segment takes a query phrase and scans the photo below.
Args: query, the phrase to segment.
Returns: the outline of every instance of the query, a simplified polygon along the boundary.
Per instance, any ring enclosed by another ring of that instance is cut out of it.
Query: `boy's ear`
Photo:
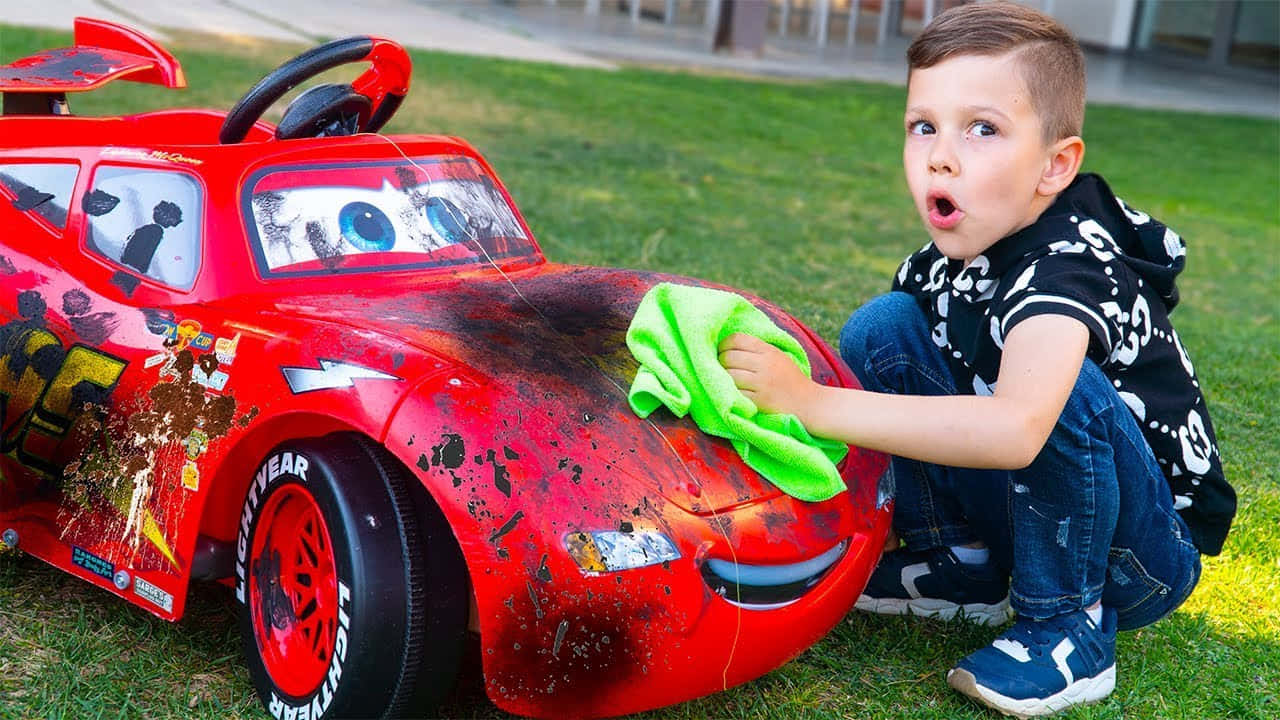
[[[1071,136],[1058,141],[1050,146],[1043,174],[1037,187],[1037,193],[1043,196],[1053,196],[1065,189],[1075,179],[1083,160],[1085,149],[1084,141],[1078,136]]]

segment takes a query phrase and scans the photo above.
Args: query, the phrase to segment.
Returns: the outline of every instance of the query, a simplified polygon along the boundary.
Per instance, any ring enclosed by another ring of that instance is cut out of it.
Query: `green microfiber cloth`
[[[703,432],[728,439],[746,463],[787,494],[805,501],[823,501],[847,489],[835,466],[849,450],[844,443],[811,436],[795,415],[760,413],[754,403],[742,394],[718,360],[718,344],[733,333],[751,334],[783,350],[810,376],[811,370],[805,353],[797,340],[775,325],[763,312],[739,295],[712,289],[662,283],[650,289],[639,304],[625,340],[640,366],[627,397],[633,410],[643,419],[663,404],[679,418],[689,413]]]

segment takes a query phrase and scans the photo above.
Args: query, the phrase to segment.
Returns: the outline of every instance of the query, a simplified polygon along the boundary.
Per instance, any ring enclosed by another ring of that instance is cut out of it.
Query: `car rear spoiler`
[[[74,46],[41,52],[0,67],[0,91],[3,95],[3,114],[67,114],[66,93],[94,90],[118,79],[155,84],[170,88],[186,88],[185,74],[174,56],[142,33],[118,24],[90,18],[76,18],[74,25]]]

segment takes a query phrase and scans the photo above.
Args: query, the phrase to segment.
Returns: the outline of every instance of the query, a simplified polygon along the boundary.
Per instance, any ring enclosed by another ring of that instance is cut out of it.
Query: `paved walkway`
[[[258,37],[293,41],[309,44],[350,35],[367,34],[388,37],[410,47],[613,70],[613,63],[465,18],[456,13],[457,5],[441,5],[451,11],[438,10],[433,5],[401,0],[203,0],[0,0],[0,23],[71,30],[75,16],[89,16],[122,23],[162,40],[165,28],[188,29],[218,34]]]
[[[817,49],[811,40],[793,34],[782,38],[771,32],[760,57],[708,52],[708,35],[696,18],[684,24],[665,25],[659,20],[643,20],[634,24],[627,13],[619,12],[614,2],[603,0],[599,16],[589,16],[579,7],[532,2],[515,4],[462,0],[416,0],[421,4],[480,22],[523,33],[577,52],[618,61],[800,78],[839,79],[847,78],[902,85],[906,78],[905,50],[911,39],[891,36],[883,45],[876,45],[876,14],[866,13],[858,21],[854,47],[845,46],[842,32],[824,49]],[[1089,101],[1138,107],[1178,109],[1280,118],[1280,75],[1264,81],[1228,77],[1109,54],[1086,52]]]
[[[833,79],[848,78],[902,84],[905,80],[905,38],[891,38],[883,46],[874,43],[875,22],[860,22],[858,40],[852,49],[837,41],[821,51],[804,38],[770,36],[760,57],[709,52],[706,34],[699,23],[667,25],[649,18],[634,24],[613,0],[602,0],[600,14],[590,17],[579,8],[543,3],[502,4],[491,0],[20,0],[0,0],[0,23],[70,29],[75,15],[86,15],[121,22],[163,39],[165,28],[184,28],[220,34],[262,37],[307,43],[359,33],[382,35],[416,48],[608,69],[624,62],[713,71],[799,78]],[[1123,57],[1091,53],[1087,55],[1090,102],[1240,114],[1280,118],[1280,75],[1268,81],[1252,81],[1169,67]]]

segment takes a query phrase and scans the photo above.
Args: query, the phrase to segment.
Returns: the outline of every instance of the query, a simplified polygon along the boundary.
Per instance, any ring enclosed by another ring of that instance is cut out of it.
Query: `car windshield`
[[[475,160],[460,156],[439,156],[394,162],[279,168],[265,171],[250,181],[246,204],[254,253],[261,272],[267,277],[287,277],[487,263],[507,258],[533,256],[534,248],[500,188]]]

